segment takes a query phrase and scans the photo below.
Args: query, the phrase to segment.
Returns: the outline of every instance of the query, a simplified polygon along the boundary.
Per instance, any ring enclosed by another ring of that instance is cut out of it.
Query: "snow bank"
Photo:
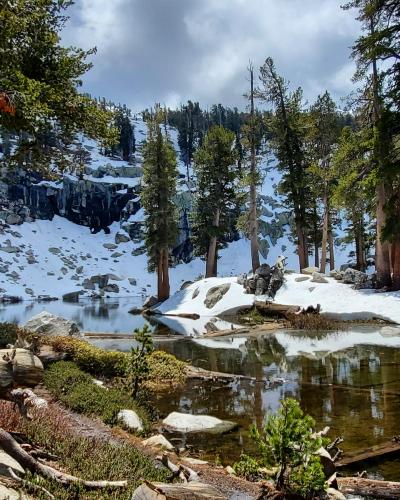
[[[239,310],[253,305],[254,299],[254,295],[246,294],[243,286],[238,284],[236,276],[227,278],[209,278],[198,281],[192,284],[183,290],[177,292],[160,306],[156,310],[162,314],[176,314],[187,313],[191,314],[195,313],[201,316],[219,316],[234,313]],[[213,307],[209,308],[204,303],[207,293],[210,289],[225,284],[230,284],[229,290],[225,294]]]
[[[286,282],[278,292],[275,298],[275,302],[282,304],[291,304],[303,307],[320,304],[323,313],[337,319],[350,320],[379,318],[400,324],[400,292],[377,293],[373,290],[355,290],[349,285],[344,284],[332,278],[326,278],[329,283],[314,283],[310,280],[299,282],[294,281],[300,274],[290,274],[286,276]]]

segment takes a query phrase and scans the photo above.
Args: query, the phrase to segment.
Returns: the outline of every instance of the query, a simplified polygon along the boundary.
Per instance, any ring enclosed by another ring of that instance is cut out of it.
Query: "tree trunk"
[[[332,230],[332,224],[330,214],[328,214],[328,237],[329,253],[330,265],[330,269],[332,272],[335,268],[335,254],[333,237]]]
[[[170,293],[169,274],[169,253],[168,248],[163,248],[159,250],[158,267],[158,299],[160,302],[165,300],[169,298]]]
[[[258,235],[257,204],[256,175],[256,157],[254,121],[254,77],[252,64],[249,68],[250,75],[251,93],[250,91],[251,113],[251,140],[250,163],[250,199],[249,222],[251,249],[252,269],[254,273],[260,266],[259,252]]]
[[[318,233],[318,217],[316,204],[314,204],[313,212],[314,220],[314,230],[313,228],[314,234],[314,263],[315,267],[319,268],[319,254]]]
[[[206,271],[206,278],[215,276],[216,261],[217,249],[217,236],[212,236],[210,240],[209,246],[207,254]],[[213,224],[214,229],[219,227],[220,209],[218,208],[215,213]]]
[[[328,233],[329,211],[327,191],[327,188],[325,184],[324,197],[323,201],[324,207],[323,229],[322,236],[322,246],[321,257],[320,272],[325,274],[326,270],[326,261],[327,249]]]
[[[392,243],[392,260],[393,270],[392,289],[398,291],[396,290],[400,290],[400,239],[399,239]]]
[[[376,253],[375,264],[377,276],[377,287],[380,288],[387,286],[391,286],[390,259],[390,246],[388,242],[382,240],[382,233],[386,218],[384,210],[384,205],[386,201],[386,190],[383,182],[382,182],[377,186],[376,195],[377,198],[376,203]]]
[[[308,256],[306,240],[303,227],[299,220],[296,220],[296,231],[298,242],[298,251],[300,270],[305,268],[308,267]]]

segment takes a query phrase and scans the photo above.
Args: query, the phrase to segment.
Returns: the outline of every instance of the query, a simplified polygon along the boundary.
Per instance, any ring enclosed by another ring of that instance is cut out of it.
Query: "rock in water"
[[[82,291],[73,291],[75,292],[70,292],[63,295],[62,298],[63,301],[68,302],[74,303],[79,302],[79,297],[82,293]]]
[[[143,426],[142,422],[140,418],[134,410],[124,409],[125,410],[120,410],[117,416],[117,420],[121,422],[124,426],[131,430],[142,432],[143,430]]]
[[[80,335],[80,330],[77,324],[72,321],[52,314],[46,311],[43,311],[33,317],[25,323],[24,328],[34,333],[42,335],[59,336],[67,336]]]
[[[162,421],[163,425],[167,430],[184,433],[203,432],[214,434],[221,434],[230,431],[238,425],[231,421],[224,421],[212,416],[200,415],[185,414],[177,412],[172,412]]]
[[[204,301],[205,306],[210,309],[216,305],[230,289],[230,283],[226,283],[224,284],[212,287],[207,291],[206,297]]]
[[[228,497],[222,494],[212,486],[196,481],[191,481],[187,484],[171,483],[150,483],[150,482],[140,485],[133,493],[131,500],[176,500],[180,499],[185,500],[228,500]]]

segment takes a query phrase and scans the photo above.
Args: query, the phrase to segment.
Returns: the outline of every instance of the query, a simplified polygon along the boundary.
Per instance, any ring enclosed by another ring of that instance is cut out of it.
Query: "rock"
[[[112,243],[103,243],[103,247],[107,249],[112,250],[117,248],[117,245]]]
[[[143,426],[142,422],[140,418],[134,410],[123,409],[118,412],[117,419],[119,421],[126,427],[131,430],[142,432],[143,430]]]
[[[136,307],[131,308],[128,312],[129,314],[138,315],[143,313],[144,309],[142,306],[142,308]]]
[[[361,288],[368,280],[368,276],[367,274],[352,268],[348,268],[344,271],[343,276],[343,283],[347,284],[351,284],[359,286]]]
[[[85,279],[82,284],[82,287],[86,290],[95,290],[95,286],[94,283],[91,282],[90,279]]]
[[[25,288],[25,293],[32,296],[34,295],[34,291],[30,288]]]
[[[127,235],[120,233],[116,233],[115,238],[115,242],[116,244],[125,243],[131,241],[130,237]]]
[[[124,254],[120,252],[114,252],[111,256],[112,258],[116,259],[122,256]]]
[[[183,461],[191,465],[206,465],[210,462],[203,460],[190,457],[185,457],[184,456]]]
[[[267,264],[263,264],[258,268],[256,269],[255,274],[256,275],[264,277],[269,277],[271,273],[271,269],[269,265]]]
[[[134,491],[131,500],[176,500],[180,499],[185,500],[228,500],[228,497],[220,493],[217,489],[210,485],[196,481],[191,481],[185,484],[175,483],[152,483],[148,482],[141,485]]]
[[[90,280],[93,284],[97,284],[101,290],[103,288],[108,284],[109,279],[109,275],[107,274],[103,274],[105,275],[95,275],[90,278]]]
[[[117,293],[119,293],[119,286],[116,284],[108,284],[102,289],[106,292]]]
[[[309,275],[313,275],[313,273],[319,272],[319,268],[317,267],[310,266],[310,267],[305,268],[301,270],[301,273],[304,274]]]
[[[328,488],[326,491],[327,499],[330,500],[346,500],[346,496],[339,491],[333,488]]]
[[[230,283],[226,283],[224,284],[212,287],[207,291],[206,297],[204,301],[205,306],[209,309],[210,309],[216,305],[230,289]]]
[[[60,270],[64,276],[65,275],[68,273],[68,269],[66,267],[62,267]]]
[[[339,270],[344,272],[345,271],[348,269],[354,269],[355,267],[355,263],[345,263],[347,264],[342,264],[339,269]]]
[[[0,349],[0,392],[3,392],[15,384],[18,384],[28,386],[34,386],[42,382],[43,376],[43,365],[39,358],[26,349],[18,348],[15,351],[15,356],[9,363],[7,358],[11,356],[13,349]]]
[[[79,297],[82,293],[82,291],[77,291],[73,292],[70,292],[63,295],[62,296],[62,300],[66,302],[70,302],[74,303],[79,302]]]
[[[308,276],[300,276],[295,278],[295,282],[301,282],[305,281],[310,280],[310,277]]]
[[[19,492],[12,488],[10,488],[0,483],[0,499],[9,500],[27,500],[32,499],[32,497],[28,497],[26,494]]]
[[[76,273],[79,274],[81,274],[83,271],[83,266],[78,266],[76,269]]]
[[[17,214],[12,213],[6,216],[6,223],[12,225],[16,224],[20,224],[24,221],[23,220],[21,216]]]
[[[238,425],[231,421],[224,421],[212,416],[185,414],[177,412],[172,412],[162,422],[163,426],[168,430],[175,432],[189,433],[196,432],[204,432],[214,434],[221,434],[230,431]]]
[[[158,448],[169,451],[173,451],[174,447],[162,434],[158,434],[158,435],[151,436],[151,437],[143,441],[142,443],[145,447],[149,447]]]
[[[316,453],[320,458],[321,463],[324,470],[325,477],[328,479],[329,478],[336,472],[336,467],[333,461],[331,456],[327,450],[325,448],[321,447]]]
[[[60,248],[54,247],[50,247],[49,249],[48,247],[48,251],[53,254],[56,255],[60,254],[61,252]]]
[[[194,299],[199,295],[200,291],[199,287],[195,287],[197,288],[193,291],[192,295],[192,299]]]
[[[70,320],[52,314],[46,311],[43,311],[33,317],[25,323],[24,328],[34,333],[42,335],[61,336],[69,336],[80,335],[80,330],[77,324]]]
[[[326,279],[324,274],[323,273],[315,272],[312,274],[312,278],[311,282],[316,283],[328,283],[330,282]]]
[[[153,296],[149,296],[145,301],[143,304],[143,309],[148,309],[158,304],[158,300],[157,297]]]
[[[193,284],[193,281],[184,281],[180,287],[180,290],[183,290],[187,288],[192,284]]]
[[[2,251],[8,253],[18,253],[22,250],[18,247],[16,246],[12,246],[11,245],[7,246],[0,246],[0,251]]]
[[[226,469],[225,467],[226,472],[230,475],[236,475],[235,470],[230,466],[226,466]]]
[[[118,276],[114,274],[110,274],[109,272],[108,276],[109,280],[118,281],[123,281],[123,279]]]
[[[128,280],[131,286],[137,286],[137,280],[134,278],[128,278]]]

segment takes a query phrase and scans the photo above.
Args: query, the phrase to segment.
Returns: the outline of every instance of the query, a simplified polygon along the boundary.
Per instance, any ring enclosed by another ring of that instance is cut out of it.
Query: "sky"
[[[338,102],[351,91],[354,66],[350,58],[351,46],[360,32],[354,11],[343,11],[340,7],[342,0],[77,0],[69,10],[70,19],[62,35],[63,44],[76,46],[86,49],[96,46],[98,51],[91,59],[95,66],[83,77],[83,90],[95,96],[102,96],[130,107],[136,113],[159,102],[173,108],[189,100],[198,101],[203,108],[217,103],[245,109],[246,101],[243,97],[249,84],[246,68],[251,60],[256,71],[267,57],[272,57],[280,74],[290,81],[293,87],[302,86],[306,100],[311,102],[321,93],[328,89]]]

